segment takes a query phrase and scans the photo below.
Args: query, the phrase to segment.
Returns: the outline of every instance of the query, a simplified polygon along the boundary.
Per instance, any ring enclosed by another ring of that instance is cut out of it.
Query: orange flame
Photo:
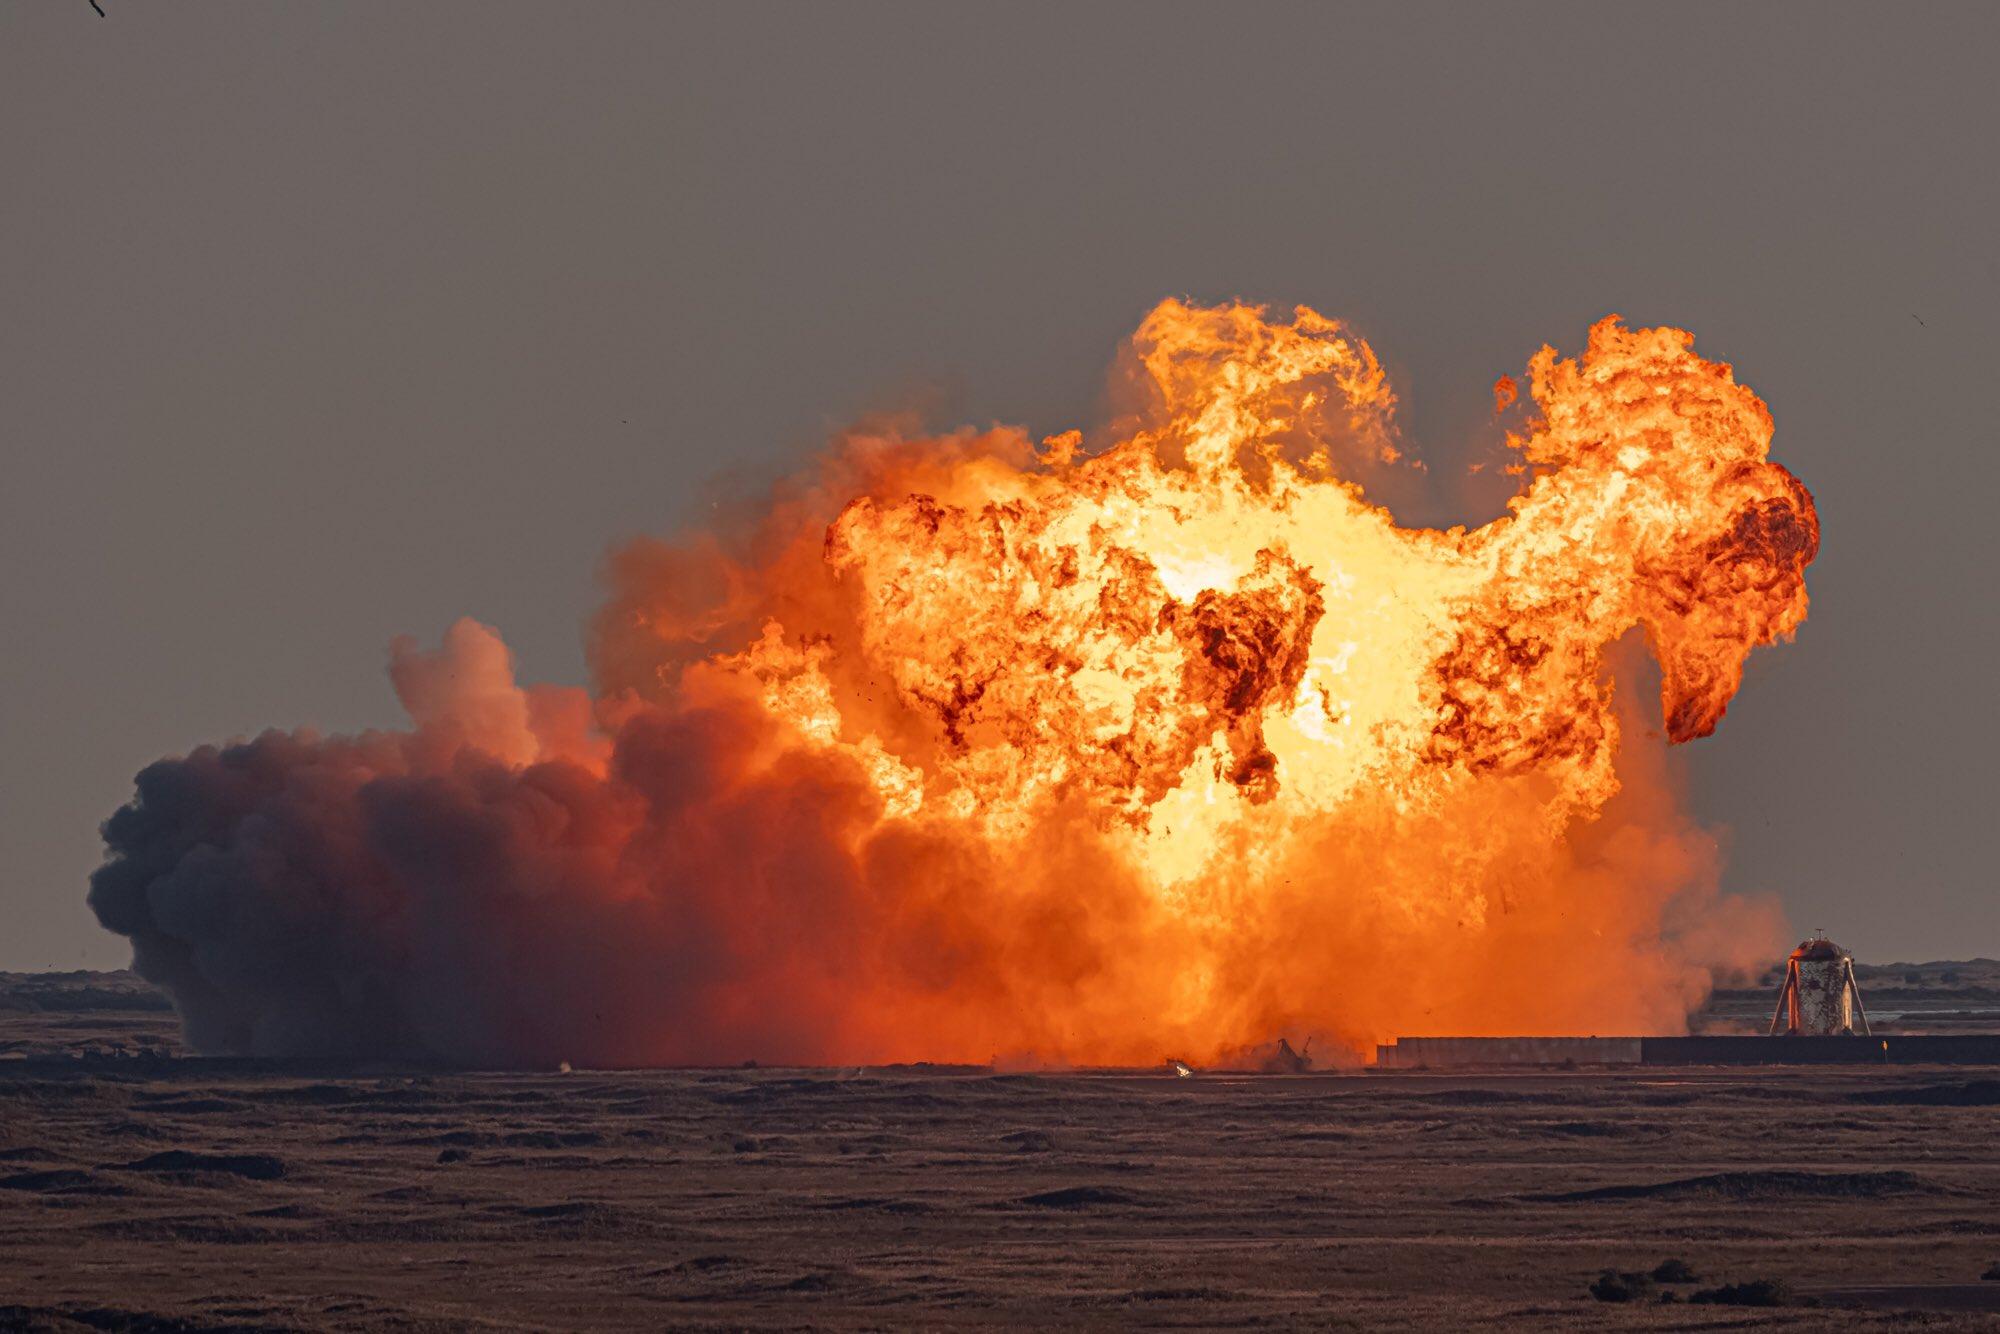
[[[1034,445],[1014,430],[911,439],[890,429],[856,433],[733,551],[715,536],[621,552],[595,646],[607,721],[644,709],[718,709],[758,719],[728,781],[756,785],[810,764],[842,793],[838,844],[856,879],[838,947],[855,953],[831,974],[809,938],[773,951],[742,985],[770,996],[803,986],[823,1009],[815,1059],[978,1059],[1009,1052],[1096,1063],[1206,1057],[1280,1033],[1315,1034],[1356,1051],[1398,1032],[1630,1031],[1677,1027],[1704,990],[1716,940],[1771,928],[1753,907],[1714,899],[1712,844],[1676,814],[1657,760],[1619,774],[1622,734],[1607,654],[1638,627],[1659,661],[1665,729],[1676,743],[1711,732],[1737,688],[1749,649],[1790,635],[1807,614],[1803,571],[1819,540],[1810,493],[1768,455],[1771,415],[1728,366],[1700,360],[1687,333],[1600,322],[1575,361],[1544,347],[1529,368],[1539,418],[1514,442],[1529,480],[1504,517],[1472,531],[1403,529],[1347,478],[1399,463],[1388,378],[1368,345],[1308,308],[1277,324],[1261,308],[1165,302],[1148,315],[1133,342],[1147,409],[1094,453],[1072,432]],[[817,893],[804,883],[768,892],[771,912]]]

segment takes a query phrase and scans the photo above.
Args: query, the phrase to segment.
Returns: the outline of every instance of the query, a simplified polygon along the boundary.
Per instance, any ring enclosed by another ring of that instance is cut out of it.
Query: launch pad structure
[[[1404,1037],[1377,1047],[1376,1068],[1395,1070],[1503,1066],[1507,1067],[1879,1064],[2000,1065],[2000,1033],[1880,1034],[1871,1031],[1856,979],[1852,955],[1817,930],[1790,954],[1767,1035],[1468,1037]]]

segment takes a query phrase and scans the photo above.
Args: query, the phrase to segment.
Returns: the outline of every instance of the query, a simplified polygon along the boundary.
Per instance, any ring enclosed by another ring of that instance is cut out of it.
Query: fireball
[[[989,1060],[1152,1063],[1169,1050],[1201,1061],[1286,1033],[1357,1053],[1398,1032],[1630,1031],[1680,1026],[1733,936],[1763,944],[1768,913],[1717,893],[1713,840],[1679,814],[1657,749],[1627,742],[1636,712],[1619,688],[1620,645],[1638,630],[1660,668],[1659,726],[1672,743],[1707,735],[1724,716],[1751,648],[1790,636],[1804,619],[1818,524],[1807,489],[1768,456],[1774,424],[1762,401],[1680,331],[1598,323],[1580,357],[1536,354],[1514,447],[1521,487],[1500,519],[1445,531],[1401,526],[1356,479],[1405,467],[1388,376],[1366,342],[1316,312],[1165,302],[1146,316],[1130,346],[1144,407],[1100,436],[858,429],[772,500],[752,529],[635,545],[612,559],[613,594],[594,627],[595,693],[516,687],[497,636],[464,622],[437,658],[401,647],[395,676],[416,728],[349,741],[270,736],[147,772],[239,794],[228,815],[153,812],[151,795],[106,826],[113,852],[92,899],[218,1047],[243,1050],[400,1049],[497,1060]],[[312,866],[312,846],[338,848],[341,877]],[[289,940],[262,921],[275,913],[315,934]]]

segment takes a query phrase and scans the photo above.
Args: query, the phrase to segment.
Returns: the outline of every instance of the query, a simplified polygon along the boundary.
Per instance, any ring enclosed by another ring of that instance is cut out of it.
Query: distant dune
[[[79,970],[62,972],[0,972],[0,1058],[38,1056],[116,1056],[148,1053],[173,1055],[182,1053],[179,1020],[167,996],[129,971],[104,972]]]
[[[35,1011],[129,1010],[134,1011],[169,1011],[173,1006],[164,994],[128,970],[107,971],[73,970],[58,972],[0,972],[0,1009]]]
[[[1856,962],[1855,972],[1872,1029],[1885,1033],[2000,1031],[2000,960],[1981,959],[1871,964]],[[1776,966],[1752,983],[1716,989],[1708,1004],[1689,1021],[1694,1033],[1763,1032],[1770,1022],[1782,974]]]

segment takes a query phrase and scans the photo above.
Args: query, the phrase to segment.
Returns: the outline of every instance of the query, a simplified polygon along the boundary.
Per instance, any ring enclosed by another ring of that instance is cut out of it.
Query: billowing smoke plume
[[[1686,821],[1612,665],[1641,631],[1660,667],[1660,719],[1675,742],[1712,731],[1737,688],[1745,654],[1798,626],[1818,527],[1806,489],[1767,456],[1772,421],[1759,400],[1676,331],[1597,326],[1581,359],[1538,354],[1516,444],[1524,482],[1508,516],[1473,531],[1402,529],[1354,483],[1400,467],[1389,384],[1368,347],[1309,310],[1280,325],[1256,309],[1167,304],[1150,314],[1130,350],[1144,403],[1091,449],[1075,432],[1037,443],[1010,429],[924,438],[883,427],[847,436],[748,526],[618,551],[592,643],[596,690],[519,686],[498,633],[461,620],[434,654],[399,641],[389,668],[411,728],[347,738],[281,732],[152,764],[104,831],[110,855],[92,880],[91,905],[180,1006],[193,1045],[215,1053],[388,1055],[496,1064],[1009,1059],[1123,1063],[1212,1056],[1283,1033],[1356,1053],[1395,1032],[1659,1031],[1680,1025],[1730,951],[1770,944],[1769,914],[1718,894],[1713,840]]]

